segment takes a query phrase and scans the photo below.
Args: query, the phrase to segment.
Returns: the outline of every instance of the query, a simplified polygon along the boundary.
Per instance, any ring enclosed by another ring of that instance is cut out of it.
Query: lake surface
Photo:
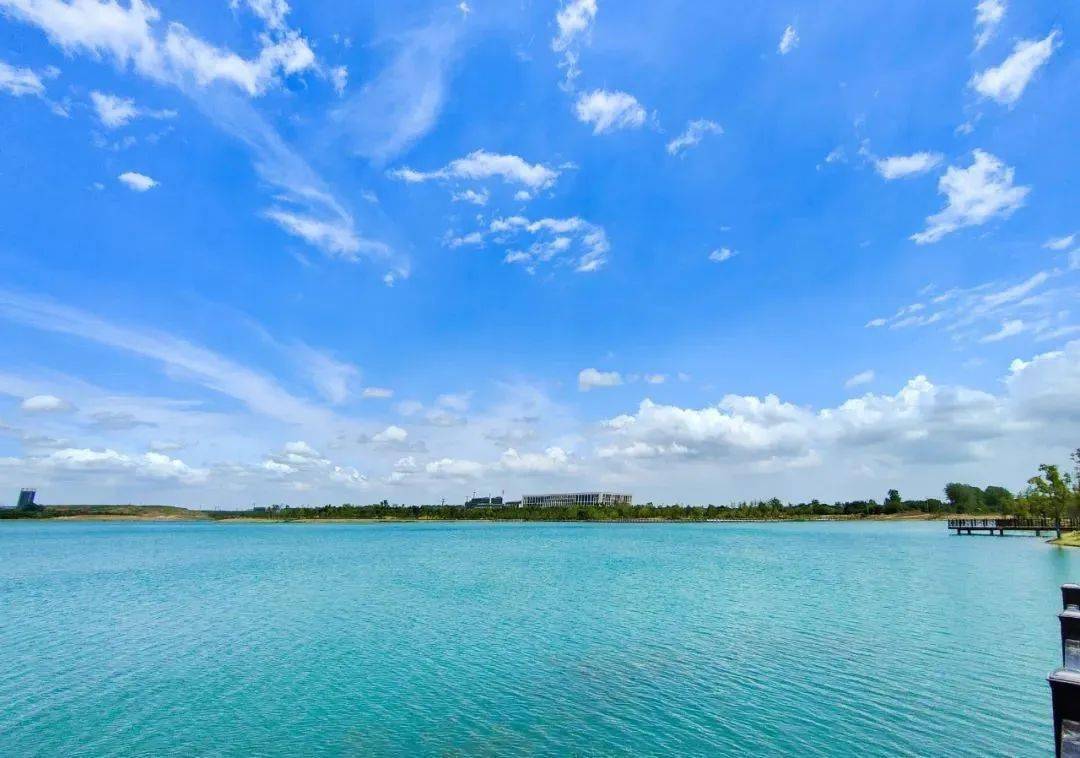
[[[1080,551],[1052,547],[1030,537],[949,537],[942,523],[688,524],[424,524],[0,523],[0,755],[658,755],[1053,755],[1047,672],[1060,663],[1057,624],[1060,583],[1080,580]]]

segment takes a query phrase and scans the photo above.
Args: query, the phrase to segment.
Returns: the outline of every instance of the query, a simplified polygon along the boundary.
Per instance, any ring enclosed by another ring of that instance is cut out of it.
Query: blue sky
[[[950,479],[1019,487],[1040,461],[1063,461],[1080,440],[1080,248],[1075,141],[1080,67],[1072,45],[1080,10],[1064,2],[899,3],[566,2],[353,4],[244,0],[200,3],[81,0],[0,0],[0,342],[0,488],[39,485],[47,502],[167,502],[220,507],[259,502],[453,502],[475,492],[609,488],[633,492],[637,500],[721,502],[752,498],[879,498],[893,485],[912,496],[933,496]]]

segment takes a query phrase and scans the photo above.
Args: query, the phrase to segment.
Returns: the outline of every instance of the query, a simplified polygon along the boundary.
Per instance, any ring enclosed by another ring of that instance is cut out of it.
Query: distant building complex
[[[35,489],[23,488],[20,493],[17,506],[17,509],[22,510],[34,510],[41,507],[35,503],[36,491]]]
[[[603,492],[584,492],[580,493],[523,495],[522,502],[522,507],[594,506],[609,506],[632,505],[632,496],[628,494],[619,494]]]
[[[464,507],[468,508],[477,507],[499,507],[503,506],[503,497],[499,496],[494,497],[473,497],[465,502]]]

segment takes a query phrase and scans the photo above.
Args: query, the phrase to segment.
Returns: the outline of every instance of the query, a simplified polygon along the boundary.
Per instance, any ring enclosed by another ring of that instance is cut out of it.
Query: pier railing
[[[1069,519],[1063,519],[1059,521],[1053,518],[1042,517],[1036,518],[1022,518],[1007,517],[1003,518],[980,518],[948,519],[948,529],[963,530],[983,530],[1042,531],[1047,531],[1059,529],[1072,531],[1074,527]]]

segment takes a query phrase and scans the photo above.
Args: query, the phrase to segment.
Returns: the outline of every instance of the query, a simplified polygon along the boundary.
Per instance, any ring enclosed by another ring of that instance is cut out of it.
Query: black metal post
[[[1051,690],[1055,735],[1055,749],[1057,757],[1080,756],[1080,585],[1066,584],[1061,586],[1063,611],[1058,614],[1061,636],[1062,666],[1047,677]]]

